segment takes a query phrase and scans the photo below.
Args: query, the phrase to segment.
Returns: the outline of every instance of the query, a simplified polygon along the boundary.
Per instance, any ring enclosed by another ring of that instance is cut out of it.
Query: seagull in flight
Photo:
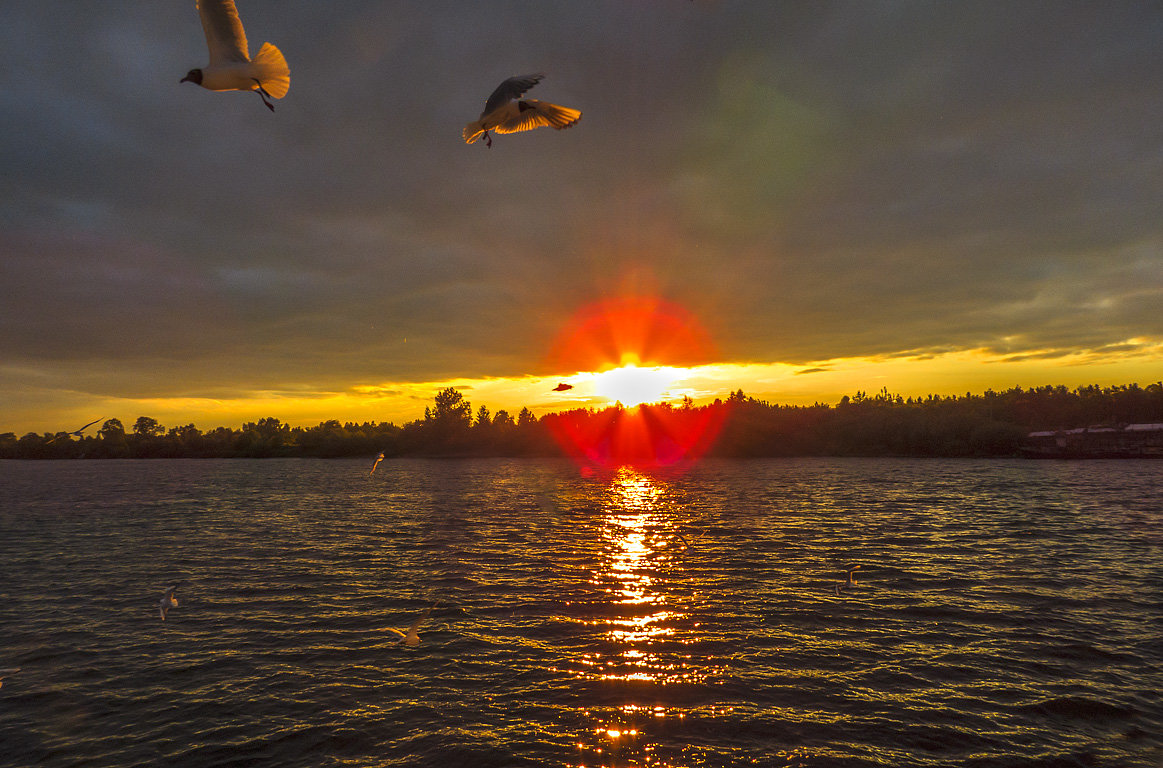
[[[684,549],[690,549],[692,546],[691,542],[681,531],[677,530],[675,532],[676,537],[682,541],[684,545]],[[696,541],[702,538],[705,534],[705,532],[693,537]]]
[[[264,42],[257,56],[251,61],[246,37],[234,0],[198,0],[197,6],[207,42],[210,60],[208,66],[190,70],[180,82],[192,82],[212,91],[227,91],[232,90],[257,91],[267,107],[273,112],[274,107],[269,98],[282,99],[288,91],[290,84],[289,68],[282,53],[274,45]]]
[[[570,390],[574,388],[573,385],[564,382],[559,384],[551,391],[557,392],[561,392]]]
[[[854,576],[856,570],[860,569],[861,565],[855,565],[848,569],[847,570],[847,579],[844,585],[846,589],[856,586],[857,583]]]
[[[384,453],[380,452],[377,456],[370,471],[369,472],[369,476],[374,473],[378,465],[384,458]]]
[[[847,579],[843,584],[834,584],[834,593],[838,596],[856,586],[855,571],[862,567],[859,565],[855,565],[848,569],[847,570]]]
[[[581,111],[533,99],[522,99],[523,94],[544,78],[542,73],[508,78],[490,95],[478,120],[467,124],[462,134],[466,143],[471,144],[483,136],[487,147],[491,148],[492,140],[488,132],[492,130],[499,134],[513,133],[548,126],[559,130],[574,125],[581,117]]]
[[[422,614],[411,624],[406,632],[400,630],[392,627],[387,627],[390,631],[400,636],[399,642],[408,646],[417,646],[420,642],[418,628],[423,622],[429,618],[431,611],[431,607]]]
[[[91,426],[101,420],[100,418],[90,422],[76,430],[62,434],[74,436],[78,438],[83,438],[83,432]],[[56,435],[51,441],[57,439],[60,435]]]
[[[21,668],[4,668],[0,670],[0,687],[2,687],[4,678],[13,674],[20,672]]]
[[[159,611],[161,619],[164,621],[169,610],[178,606],[178,601],[174,594],[181,582],[168,586],[164,595],[159,604]]]

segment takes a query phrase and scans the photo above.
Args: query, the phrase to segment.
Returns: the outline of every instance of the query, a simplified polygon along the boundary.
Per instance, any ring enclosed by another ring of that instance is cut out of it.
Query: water
[[[566,461],[385,461],[369,479],[370,461],[298,460],[0,462],[0,667],[22,667],[0,687],[0,765],[361,766],[1157,766],[1163,764],[1163,462],[820,460],[707,461],[682,473],[584,472]],[[386,627],[403,628],[435,602],[418,647],[403,647]],[[179,605],[161,622],[157,607],[166,583],[180,578]],[[857,586],[836,595],[846,567],[857,564]]]

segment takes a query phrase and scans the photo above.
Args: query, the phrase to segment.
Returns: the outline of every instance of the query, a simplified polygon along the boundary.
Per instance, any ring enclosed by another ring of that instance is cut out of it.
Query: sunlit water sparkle
[[[704,766],[753,765],[826,766],[1158,766],[1163,764],[1163,462],[820,460],[705,462],[673,474],[621,470],[583,474],[571,463],[554,461],[384,461],[370,478],[365,460],[0,462],[0,667],[21,667],[0,689],[0,765]],[[419,647],[405,648],[386,627],[403,627],[435,601]],[[181,579],[180,602],[161,623],[157,602],[170,582]],[[837,596],[834,587],[860,563],[857,588]]]

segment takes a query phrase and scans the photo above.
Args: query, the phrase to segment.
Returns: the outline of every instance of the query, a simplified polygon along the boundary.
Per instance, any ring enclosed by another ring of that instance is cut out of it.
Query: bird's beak
[[[180,83],[189,82],[193,82],[193,79],[188,75],[182,78],[179,82]]]

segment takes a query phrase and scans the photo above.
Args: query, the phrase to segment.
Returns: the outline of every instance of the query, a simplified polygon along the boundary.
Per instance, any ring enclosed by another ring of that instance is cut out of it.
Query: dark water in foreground
[[[0,687],[0,765],[350,766],[859,766],[1157,766],[1163,764],[1163,462],[788,460],[704,463],[676,477],[620,471],[585,477],[570,463],[546,461],[387,461],[369,479],[366,461],[282,460],[0,462],[0,667],[22,667]],[[403,647],[386,627],[404,627],[431,602],[438,603],[417,647]],[[156,604],[171,579],[181,579],[180,603],[162,623]],[[833,591],[853,564],[862,565],[851,592]]]

